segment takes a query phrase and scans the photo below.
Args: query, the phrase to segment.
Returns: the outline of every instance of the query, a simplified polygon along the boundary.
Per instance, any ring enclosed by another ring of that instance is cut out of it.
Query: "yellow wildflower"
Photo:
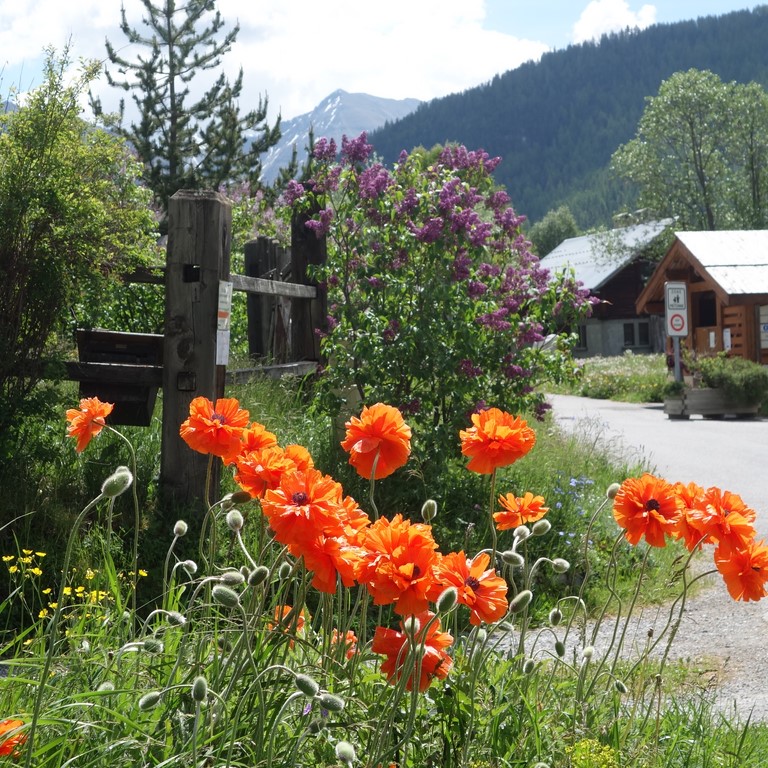
[[[9,562],[14,560],[16,556],[10,555],[6,555],[2,556],[2,561],[5,562]]]

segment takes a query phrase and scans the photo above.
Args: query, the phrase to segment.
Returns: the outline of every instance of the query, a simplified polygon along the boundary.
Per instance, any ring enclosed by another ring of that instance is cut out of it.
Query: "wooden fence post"
[[[247,297],[247,324],[249,357],[255,360],[271,360],[272,354],[270,333],[276,301],[274,296],[249,293]],[[275,249],[271,240],[265,237],[259,237],[244,244],[244,272],[246,276],[258,278],[274,278],[278,267]]]
[[[189,413],[189,406],[193,398],[201,395],[213,400],[224,395],[225,365],[217,364],[217,323],[220,281],[229,281],[232,212],[230,202],[218,192],[181,190],[170,198],[165,299],[165,328],[164,335],[162,453],[160,475],[160,489],[163,500],[174,506],[203,511],[207,508],[205,491],[209,457],[191,450],[179,436],[179,427]],[[212,502],[218,500],[220,481],[220,460],[214,459],[211,487]]]
[[[304,300],[292,302],[291,313],[291,345],[293,361],[312,360],[321,361],[320,341],[315,332],[315,328],[325,328],[327,312],[327,305],[325,291],[320,289],[317,282],[307,277],[307,266],[325,263],[327,256],[327,243],[325,237],[320,238],[305,226],[312,212],[295,215],[292,220],[291,233],[291,253],[293,282],[317,286],[317,298],[309,301]]]

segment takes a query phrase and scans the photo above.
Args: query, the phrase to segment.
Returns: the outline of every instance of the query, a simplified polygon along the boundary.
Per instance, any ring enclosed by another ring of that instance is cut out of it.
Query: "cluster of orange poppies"
[[[0,722],[0,756],[7,756],[18,757],[19,753],[18,748],[26,742],[27,738],[27,734],[20,730],[24,724],[23,720],[13,719],[7,719]]]
[[[687,549],[692,552],[706,545],[714,545],[714,562],[725,583],[731,597],[736,600],[754,601],[766,596],[766,584],[768,580],[768,548],[763,541],[757,541],[754,525],[756,514],[737,494],[714,487],[705,489],[694,483],[672,483],[648,473],[638,478],[629,478],[620,485],[614,499],[613,511],[615,520],[624,531],[626,540],[635,546],[643,537],[650,546],[665,547],[668,538],[682,541]]]
[[[334,479],[315,469],[309,454],[298,446],[279,448],[276,437],[259,424],[248,424],[249,414],[233,399],[208,400],[196,397],[179,434],[194,450],[219,456],[235,467],[234,480],[260,502],[274,536],[313,573],[312,585],[322,592],[335,593],[338,578],[344,586],[365,585],[375,605],[392,605],[397,614],[412,621],[417,630],[376,628],[372,649],[388,657],[381,669],[392,683],[399,678],[407,643],[421,648],[418,680],[408,679],[406,685],[425,689],[432,679],[446,677],[452,662],[445,650],[453,641],[451,635],[440,630],[440,621],[428,608],[446,588],[456,588],[458,602],[469,607],[471,624],[491,623],[504,616],[508,607],[506,581],[494,572],[487,552],[470,559],[463,551],[441,555],[428,523],[412,522],[401,515],[372,521]],[[347,422],[343,447],[356,471],[367,480],[386,478],[406,463],[410,454],[411,431],[396,408],[378,402]],[[495,408],[473,415],[473,427],[461,433],[462,449],[473,472],[490,473],[523,457],[535,444],[535,432],[523,421]],[[540,517],[547,511],[541,498],[528,495],[522,499],[503,496],[498,528],[509,528]]]
[[[408,650],[414,650],[421,663],[410,673],[405,686],[424,690],[434,678],[445,678],[453,664],[445,649],[454,642],[430,607],[446,589],[454,589],[459,603],[468,607],[472,625],[498,621],[508,612],[507,581],[497,574],[486,551],[470,559],[463,551],[441,555],[428,523],[412,522],[400,515],[372,520],[335,480],[316,469],[308,451],[300,445],[279,446],[276,436],[250,417],[236,399],[196,397],[191,403],[189,416],[180,427],[180,435],[193,450],[222,458],[224,463],[233,466],[234,480],[259,502],[275,538],[297,559],[302,558],[317,590],[334,594],[339,579],[344,586],[364,585],[376,606],[390,605],[403,618],[399,631],[378,626],[373,637],[373,651],[386,656],[381,669],[391,683],[400,679]],[[633,546],[643,538],[652,546],[664,546],[667,536],[682,539],[691,550],[707,542],[716,545],[715,561],[734,599],[755,600],[764,596],[768,570],[768,547],[755,541],[753,522],[756,514],[734,494],[682,484],[673,485],[651,475],[625,480],[614,498],[614,517]],[[343,447],[356,471],[371,482],[389,476],[408,462],[412,434],[398,409],[378,402],[347,422]],[[489,475],[525,456],[535,444],[535,431],[523,420],[494,407],[472,414],[472,427],[460,432],[462,454],[468,458],[468,470]],[[542,497],[527,493],[520,497],[508,493],[497,498],[501,509],[493,514],[497,529],[508,530],[541,519],[548,510]],[[103,426],[108,412],[92,399],[81,402],[81,411],[68,411],[69,434],[77,438],[80,451]]]

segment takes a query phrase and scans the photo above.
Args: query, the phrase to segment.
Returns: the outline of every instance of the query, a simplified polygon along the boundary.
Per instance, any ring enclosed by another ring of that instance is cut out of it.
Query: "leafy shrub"
[[[763,402],[768,394],[768,369],[760,364],[740,357],[730,356],[725,352],[711,357],[700,357],[692,364],[694,373],[700,376],[701,384],[706,387],[723,389],[728,398],[739,404],[749,405]]]

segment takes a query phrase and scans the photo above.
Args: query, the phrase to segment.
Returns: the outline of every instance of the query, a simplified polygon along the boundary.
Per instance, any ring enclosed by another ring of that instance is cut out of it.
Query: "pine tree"
[[[222,58],[231,48],[239,31],[238,24],[228,31],[214,0],[191,0],[179,5],[175,0],[142,0],[146,12],[141,30],[130,26],[123,7],[121,29],[130,44],[146,49],[146,55],[137,54],[135,61],[124,59],[107,39],[106,46],[108,58],[123,78],[118,80],[106,69],[109,84],[131,92],[139,117],[126,128],[123,124],[126,104],[121,100],[117,130],[129,141],[147,168],[147,182],[162,213],[166,213],[169,198],[179,189],[218,188],[223,184],[247,181],[256,189],[261,171],[260,155],[280,140],[280,116],[272,127],[267,123],[268,97],[259,98],[258,108],[241,115],[238,102],[242,89],[242,69],[231,84],[222,72],[200,98],[192,100],[190,84],[195,77],[219,67]],[[97,116],[104,114],[99,100],[92,98],[92,106]],[[252,144],[247,146],[249,132]]]

